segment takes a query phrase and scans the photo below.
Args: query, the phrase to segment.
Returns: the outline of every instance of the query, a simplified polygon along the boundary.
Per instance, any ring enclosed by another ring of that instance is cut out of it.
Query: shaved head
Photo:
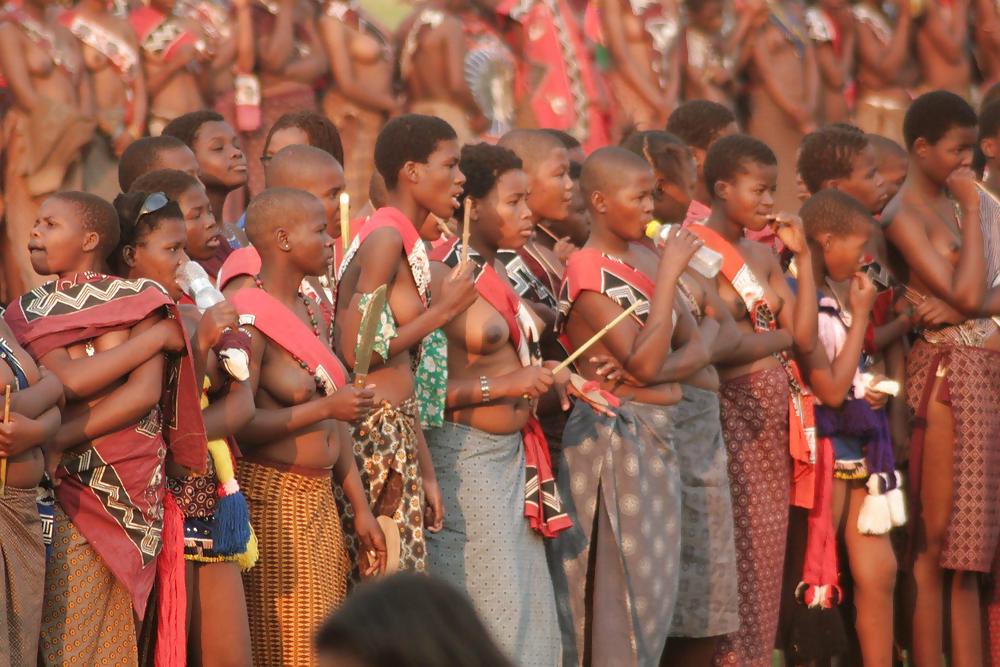
[[[511,150],[522,160],[525,171],[531,173],[556,150],[566,150],[559,138],[543,130],[521,129],[515,129],[504,135],[497,144],[502,147]]]
[[[251,243],[263,255],[271,251],[274,240],[274,231],[280,227],[288,229],[312,219],[317,215],[323,217],[323,206],[316,197],[302,190],[280,187],[266,189],[252,200],[246,211],[246,233]]]
[[[585,200],[589,202],[592,194],[597,191],[610,192],[617,190],[634,180],[638,174],[652,172],[650,165],[641,157],[626,149],[618,147],[605,147],[596,151],[589,156],[583,165],[580,181],[580,186]]]
[[[338,174],[340,179],[343,180],[343,169],[341,165],[330,153],[315,147],[304,145],[291,145],[284,148],[274,155],[267,165],[265,173],[266,188],[288,188],[309,189],[305,184],[313,180],[316,174],[320,172],[329,173],[331,169]]]

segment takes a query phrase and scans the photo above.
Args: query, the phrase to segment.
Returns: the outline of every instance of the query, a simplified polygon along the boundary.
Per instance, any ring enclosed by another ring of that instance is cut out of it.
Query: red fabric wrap
[[[255,276],[261,271],[261,258],[255,247],[249,246],[235,250],[229,254],[219,271],[218,282],[218,289],[222,290],[235,278],[243,276]]]
[[[56,497],[69,518],[91,544],[115,576],[129,592],[137,616],[142,620],[156,573],[156,560],[162,547],[163,457],[168,449],[176,463],[196,471],[203,471],[207,457],[207,442],[189,354],[179,359],[167,372],[160,407],[130,426],[74,448],[62,461],[57,471]],[[37,358],[54,349],[85,341],[110,331],[129,329],[162,308],[179,321],[177,307],[159,285],[149,280],[125,280],[100,274],[87,274],[70,281],[51,282],[23,296],[9,307],[4,316],[18,341]]]
[[[266,337],[304,363],[310,372],[315,375],[322,370],[328,374],[337,389],[346,385],[346,373],[340,361],[327,346],[322,343],[312,330],[280,302],[269,294],[257,288],[245,288],[235,293],[230,300],[241,316],[249,316],[252,320],[247,323],[261,331]]]
[[[130,12],[128,20],[136,34],[140,45],[144,46],[147,39],[168,20],[167,16],[152,7],[142,6]],[[188,30],[180,30],[169,43],[163,46],[162,53],[164,61],[169,61],[183,45],[194,45],[197,41],[194,34]]]

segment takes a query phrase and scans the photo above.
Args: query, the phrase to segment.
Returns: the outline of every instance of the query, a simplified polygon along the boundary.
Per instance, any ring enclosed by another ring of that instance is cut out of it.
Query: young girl
[[[870,314],[877,295],[874,285],[860,270],[866,244],[873,229],[870,214],[860,202],[837,190],[825,190],[813,196],[803,205],[802,216],[814,260],[813,271],[820,292],[818,337],[820,345],[803,358],[805,377],[817,400],[816,417],[821,449],[831,447],[832,471],[823,460],[823,479],[833,478],[832,495],[819,494],[809,520],[808,544],[816,544],[833,530],[844,540],[852,580],[857,632],[863,665],[888,665],[892,662],[893,593],[897,566],[888,531],[905,520],[902,503],[885,405],[889,396],[871,387],[880,376],[871,377],[872,359],[864,350]],[[835,549],[833,540],[827,541],[828,550],[808,550],[803,580],[808,586],[837,585],[836,569],[823,569],[837,560],[821,560]],[[816,453],[819,461],[824,452]]]
[[[182,141],[194,152],[199,164],[198,178],[204,184],[214,216],[223,226],[223,233],[231,247],[246,245],[245,238],[237,235],[237,231],[223,219],[223,208],[229,194],[247,185],[248,163],[239,137],[219,113],[211,111],[196,111],[179,117],[170,122],[163,130],[163,135],[176,137]]]
[[[187,233],[186,253],[189,258],[201,264],[210,277],[215,277],[221,267],[220,254],[220,246],[225,243],[221,233],[221,228],[212,212],[205,188],[197,178],[183,172],[171,169],[163,169],[151,172],[140,177],[132,185],[129,192],[163,192],[169,200],[176,202],[181,210]]]
[[[718,360],[722,424],[730,459],[729,472],[735,522],[740,598],[740,630],[723,641],[720,657],[748,665],[769,665],[777,624],[789,505],[812,505],[811,425],[812,410],[796,367],[784,351],[794,344],[796,352],[809,353],[815,344],[816,306],[810,251],[798,220],[786,214],[774,215],[778,160],[765,144],[742,134],[719,139],[710,149],[705,164],[706,183],[712,198],[711,214],[705,224],[688,227],[725,258],[717,280],[719,293],[744,335],[744,342],[725,359]],[[744,239],[745,230],[760,231],[772,226],[783,243],[794,254],[800,276],[799,296],[792,295],[775,255],[766,246]],[[794,482],[789,496],[789,475]]]
[[[196,376],[192,389],[205,385],[203,399],[206,434],[210,443],[207,474],[195,475],[168,469],[168,486],[184,516],[184,533],[186,569],[188,646],[200,665],[250,664],[250,640],[241,569],[251,567],[257,555],[248,553],[250,532],[245,513],[241,518],[242,548],[226,550],[224,545],[241,539],[223,535],[222,498],[231,494],[233,458],[226,441],[253,418],[254,402],[247,383],[234,381],[224,372],[214,349],[226,330],[238,327],[236,310],[224,301],[201,314],[177,283],[177,269],[190,260],[184,249],[189,235],[179,206],[160,192],[134,191],[115,199],[121,226],[121,238],[113,259],[121,276],[151,279],[163,285],[172,299],[181,303],[182,323],[189,338]]]

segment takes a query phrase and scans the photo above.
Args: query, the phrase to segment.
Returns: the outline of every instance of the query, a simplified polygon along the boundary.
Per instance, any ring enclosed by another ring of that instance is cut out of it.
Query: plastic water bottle
[[[194,300],[198,308],[202,312],[225,300],[224,296],[214,285],[202,266],[194,261],[189,261],[179,267],[176,274],[178,284],[186,294]]]
[[[708,247],[703,246],[698,249],[689,262],[688,266],[706,278],[714,278],[722,268],[723,259],[722,255]],[[645,235],[654,241],[657,246],[662,248],[666,243],[674,224],[664,224],[654,220],[647,225]]]
[[[194,261],[189,261],[179,267],[176,274],[177,282],[184,292],[194,300],[201,313],[225,300],[224,296],[214,285],[201,265]],[[246,381],[249,377],[249,358],[248,351],[240,347],[227,347],[218,351],[218,355],[223,367],[230,376],[238,381]]]

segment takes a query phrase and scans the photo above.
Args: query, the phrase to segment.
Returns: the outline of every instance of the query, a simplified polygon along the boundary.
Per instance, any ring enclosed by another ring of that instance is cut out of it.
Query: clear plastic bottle
[[[722,268],[723,259],[722,255],[707,247],[703,246],[698,249],[689,262],[688,266],[706,278],[714,278]],[[653,240],[658,247],[665,245],[674,224],[663,224],[655,220],[647,225],[645,232],[647,237]]]
[[[214,285],[202,266],[194,261],[189,261],[179,267],[176,274],[177,283],[186,294],[193,299],[201,312],[206,310],[225,300],[224,296]]]

